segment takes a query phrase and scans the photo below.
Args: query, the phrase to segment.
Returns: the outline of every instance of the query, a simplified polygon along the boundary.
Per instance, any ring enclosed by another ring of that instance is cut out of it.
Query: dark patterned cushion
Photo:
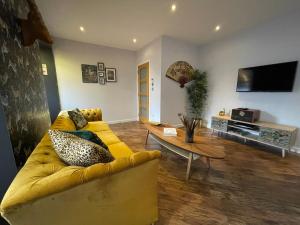
[[[88,122],[80,111],[79,109],[74,109],[76,110],[68,111],[68,114],[70,118],[74,123],[77,130],[80,129],[81,129],[87,125],[88,123]]]
[[[75,135],[79,137],[92,142],[99,145],[107,150],[108,150],[108,148],[106,144],[97,136],[98,135],[90,131],[86,130],[77,130],[75,131],[64,131],[64,132]]]
[[[109,151],[96,144],[71,134],[66,133],[58,130],[49,130],[48,132],[55,150],[61,159],[66,163],[70,165],[77,166],[82,166],[86,167],[98,163],[107,163],[113,161],[113,158]]]

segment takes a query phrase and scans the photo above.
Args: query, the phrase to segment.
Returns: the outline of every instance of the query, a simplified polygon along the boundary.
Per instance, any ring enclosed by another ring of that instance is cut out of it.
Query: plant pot
[[[186,129],[185,132],[185,142],[188,143],[193,143],[194,142],[193,138],[194,140],[194,130],[191,131],[191,130]]]

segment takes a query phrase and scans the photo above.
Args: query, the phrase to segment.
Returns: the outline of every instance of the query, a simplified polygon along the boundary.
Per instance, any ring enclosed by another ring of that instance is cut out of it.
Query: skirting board
[[[291,150],[291,152],[293,152],[299,154],[300,154],[300,147],[298,147],[294,146]]]
[[[132,118],[130,119],[117,120],[111,121],[107,121],[108,124],[125,123],[128,122],[134,122],[139,120],[136,118]]]

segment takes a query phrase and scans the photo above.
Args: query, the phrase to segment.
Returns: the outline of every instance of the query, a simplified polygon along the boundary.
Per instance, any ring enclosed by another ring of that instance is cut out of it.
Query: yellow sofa
[[[157,175],[160,151],[152,151],[134,152],[112,132],[108,125],[102,121],[102,114],[100,109],[81,110],[89,122],[85,129],[95,132],[109,148],[110,151],[115,158],[113,162],[105,164],[96,164],[89,167],[68,166],[62,162],[52,147],[48,134],[44,136],[15,178],[6,193],[1,203],[1,215],[12,225],[148,225],[153,223],[158,219],[157,198]],[[69,130],[75,130],[75,126],[66,113],[62,111],[50,129]]]

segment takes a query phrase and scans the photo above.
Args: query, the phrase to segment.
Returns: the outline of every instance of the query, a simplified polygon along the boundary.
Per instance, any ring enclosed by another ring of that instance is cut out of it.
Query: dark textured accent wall
[[[1,145],[0,154],[0,201],[1,201],[8,187],[15,176],[17,172],[11,144],[8,131],[7,130],[5,116],[2,107],[1,103],[0,106],[0,141]],[[2,217],[0,217],[0,225],[8,225]]]
[[[1,50],[0,59],[0,97],[6,119],[7,128],[8,128],[16,162],[18,167],[22,166],[36,145],[49,127],[50,123],[50,119],[44,83],[41,74],[41,70],[39,54],[39,47],[37,43],[30,47],[22,47],[21,40],[20,28],[17,22],[17,16],[24,12],[28,12],[27,4],[22,0],[2,0],[0,3],[0,46]]]

